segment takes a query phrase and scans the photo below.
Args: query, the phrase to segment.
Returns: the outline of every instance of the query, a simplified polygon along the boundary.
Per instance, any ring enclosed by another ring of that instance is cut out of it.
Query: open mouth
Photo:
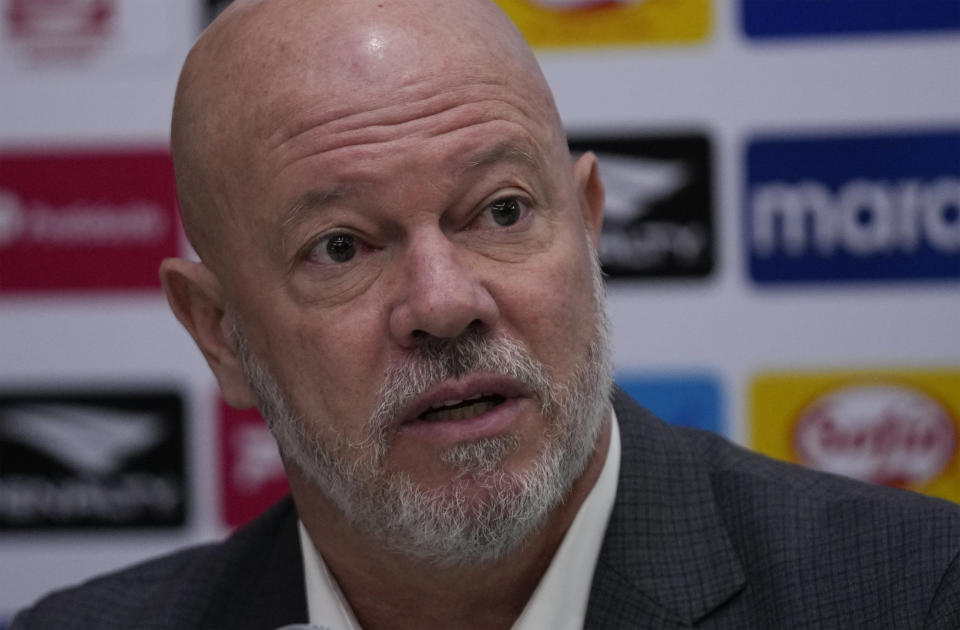
[[[492,409],[505,401],[505,397],[498,394],[484,393],[464,399],[443,401],[432,406],[420,415],[417,419],[429,422],[450,421],[456,421],[463,420],[480,415]]]

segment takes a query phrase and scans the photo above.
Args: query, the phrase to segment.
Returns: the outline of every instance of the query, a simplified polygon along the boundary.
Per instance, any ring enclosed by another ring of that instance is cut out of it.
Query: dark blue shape
[[[741,0],[742,27],[746,35],[752,38],[772,38],[871,33],[882,33],[928,31],[947,31],[960,29],[960,0]]]
[[[801,253],[791,255],[782,244],[783,220],[775,223],[779,246],[771,252],[760,252],[754,239],[755,208],[752,197],[760,187],[775,182],[798,188],[805,182],[820,187],[836,202],[845,185],[858,180],[876,183],[896,192],[906,182],[916,182],[925,196],[940,182],[954,190],[960,181],[960,130],[945,130],[939,132],[851,135],[767,136],[750,141],[746,154],[746,179],[743,203],[743,234],[750,277],[759,284],[848,281],[852,282],[960,279],[960,247],[952,243],[960,233],[960,195],[940,206],[939,220],[944,231],[936,244],[930,238],[930,226],[921,218],[910,218],[918,233],[914,246],[892,246],[870,253],[853,251],[839,236],[831,252],[819,251],[814,242],[814,220],[805,214],[807,242]],[[905,215],[895,199],[891,229],[901,231]],[[857,220],[865,227],[878,218],[866,208]]]

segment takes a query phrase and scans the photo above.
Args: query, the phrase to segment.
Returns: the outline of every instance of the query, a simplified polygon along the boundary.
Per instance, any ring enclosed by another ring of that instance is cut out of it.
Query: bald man
[[[604,195],[592,153],[572,161],[551,94],[527,45],[495,6],[483,0],[237,0],[202,36],[184,64],[174,109],[172,144],[184,225],[201,261],[165,260],[160,273],[172,309],[204,354],[229,404],[260,409],[278,444],[293,493],[289,498],[221,544],[192,549],[50,596],[18,617],[13,628],[272,628],[306,621],[331,630],[398,628],[956,628],[960,622],[960,513],[954,505],[811,473],[745,453],[712,435],[666,427],[612,387],[602,284],[595,254]]]

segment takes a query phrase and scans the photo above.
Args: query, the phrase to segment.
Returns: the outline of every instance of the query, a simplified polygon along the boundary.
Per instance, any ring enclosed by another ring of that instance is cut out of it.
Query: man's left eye
[[[525,208],[523,201],[516,197],[505,197],[494,201],[488,207],[491,217],[496,224],[502,227],[506,227],[515,224],[522,218]]]

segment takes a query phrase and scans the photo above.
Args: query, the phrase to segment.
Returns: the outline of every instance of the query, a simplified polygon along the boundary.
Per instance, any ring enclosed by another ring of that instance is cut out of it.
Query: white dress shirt
[[[577,514],[548,568],[520,616],[514,624],[511,630],[579,630],[583,628],[594,569],[615,500],[620,462],[620,440],[616,416],[612,413],[612,427],[609,449],[600,475]],[[323,630],[362,630],[350,606],[336,582],[310,540],[304,526],[300,522],[299,529],[305,579],[306,596],[310,623]]]

